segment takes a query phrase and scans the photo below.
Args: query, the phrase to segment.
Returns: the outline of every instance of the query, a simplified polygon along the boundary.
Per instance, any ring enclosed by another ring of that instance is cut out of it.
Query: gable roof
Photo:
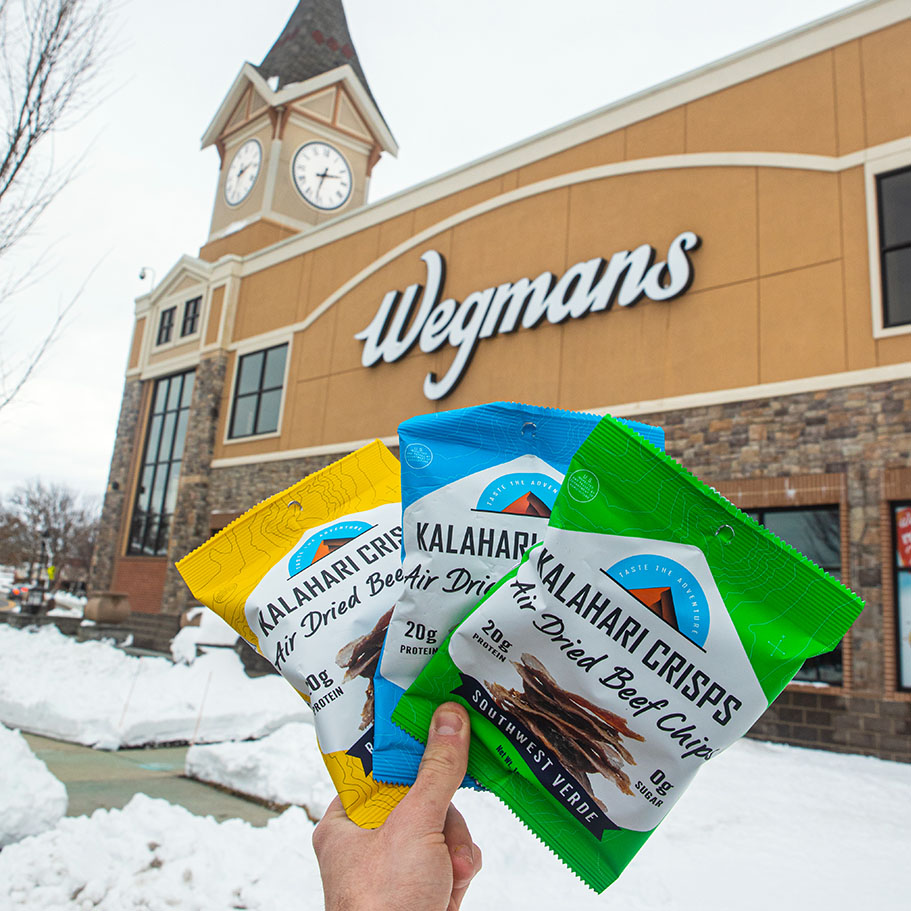
[[[303,82],[292,83],[274,92],[260,73],[259,68],[246,62],[241,68],[232,85],[202,137],[201,147],[205,148],[216,142],[228,123],[232,114],[249,86],[273,109],[335,84],[343,85],[353,101],[357,110],[373,133],[382,150],[394,155],[398,153],[398,146],[379,110],[367,90],[350,65],[346,64],[312,77]]]

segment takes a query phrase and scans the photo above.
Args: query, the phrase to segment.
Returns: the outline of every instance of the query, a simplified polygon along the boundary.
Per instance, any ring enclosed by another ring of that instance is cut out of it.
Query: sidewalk
[[[179,804],[197,815],[210,815],[219,821],[238,817],[260,827],[278,814],[262,806],[182,776],[187,747],[128,749],[112,752],[99,750],[22,732],[32,750],[65,785],[69,799],[67,816],[89,815],[97,808],[121,808],[138,792]]]

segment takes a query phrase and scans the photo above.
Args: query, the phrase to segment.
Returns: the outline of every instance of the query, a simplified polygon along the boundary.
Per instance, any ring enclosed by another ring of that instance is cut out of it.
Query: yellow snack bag
[[[392,609],[402,585],[400,473],[398,460],[377,440],[258,504],[176,564],[193,595],[229,623],[243,638],[267,658],[313,709],[316,733],[324,761],[350,818],[364,828],[377,828],[407,791],[406,787],[378,783],[372,776],[373,716],[373,679]]]

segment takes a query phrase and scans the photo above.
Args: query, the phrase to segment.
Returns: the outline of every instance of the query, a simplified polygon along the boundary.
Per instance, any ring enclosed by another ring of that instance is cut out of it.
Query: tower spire
[[[301,82],[348,63],[370,94],[370,89],[357,56],[349,31],[343,6],[341,0],[300,0],[280,35],[257,69],[266,81],[277,76],[279,89],[290,83]]]

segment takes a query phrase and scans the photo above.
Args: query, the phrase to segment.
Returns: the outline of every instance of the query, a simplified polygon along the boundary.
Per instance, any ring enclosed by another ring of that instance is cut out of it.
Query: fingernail
[[[436,733],[445,736],[459,733],[463,725],[463,721],[461,716],[451,711],[439,711],[434,718],[434,729]]]
[[[453,856],[469,860],[471,864],[471,873],[465,878],[461,878],[453,883],[455,887],[463,887],[470,883],[475,873],[476,858],[471,845],[458,845],[453,848]]]
[[[473,851],[471,845],[459,844],[453,850],[453,855],[464,856],[470,859],[473,864],[474,860]]]

